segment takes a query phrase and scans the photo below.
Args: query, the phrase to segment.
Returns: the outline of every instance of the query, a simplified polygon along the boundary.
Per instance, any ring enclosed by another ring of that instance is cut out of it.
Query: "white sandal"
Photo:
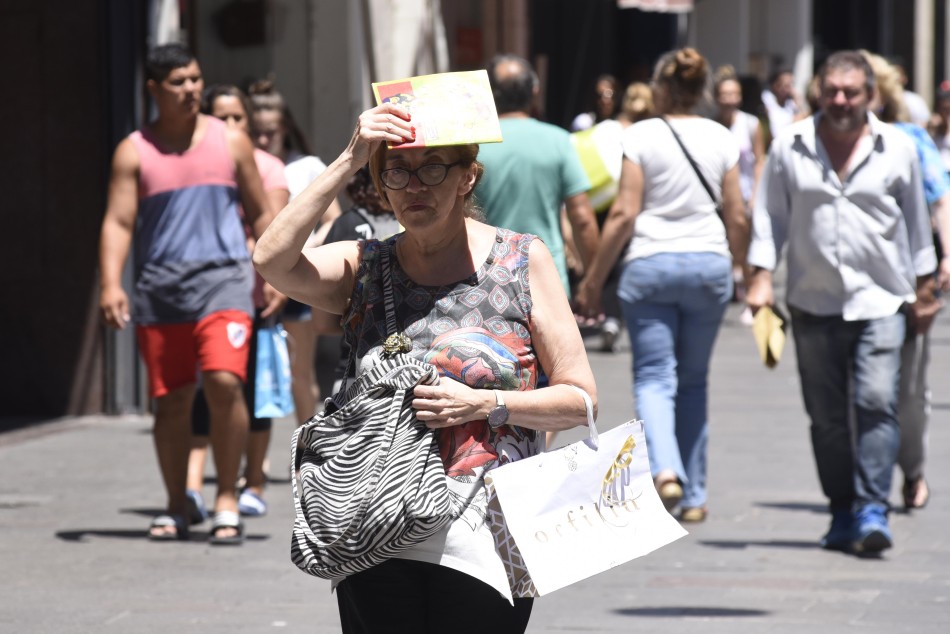
[[[244,539],[244,527],[237,512],[231,511],[220,511],[215,513],[212,522],[209,538],[209,543],[213,545],[239,545],[243,543]],[[219,536],[218,533],[224,529],[234,529],[235,534],[226,536]]]

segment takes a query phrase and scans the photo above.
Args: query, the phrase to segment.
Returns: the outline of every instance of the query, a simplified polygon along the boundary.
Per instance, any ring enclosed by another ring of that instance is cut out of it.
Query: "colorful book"
[[[398,144],[398,148],[440,146],[479,143],[502,142],[502,135],[488,77],[486,70],[434,74],[372,84],[377,104],[396,103],[409,110],[416,130],[416,140],[410,143]]]

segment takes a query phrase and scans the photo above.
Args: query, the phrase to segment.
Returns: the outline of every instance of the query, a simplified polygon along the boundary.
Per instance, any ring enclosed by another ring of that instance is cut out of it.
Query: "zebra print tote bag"
[[[444,469],[433,432],[417,420],[411,405],[413,386],[438,383],[439,377],[436,367],[410,358],[396,331],[387,247],[381,250],[383,280],[389,338],[379,362],[359,376],[354,383],[333,398],[324,412],[293,432],[292,455],[296,454],[299,440],[303,448],[298,477],[292,478],[295,518],[292,532],[291,559],[302,570],[319,578],[334,579],[365,570],[429,538],[450,523],[459,514],[450,499]],[[355,345],[348,364],[353,362]]]

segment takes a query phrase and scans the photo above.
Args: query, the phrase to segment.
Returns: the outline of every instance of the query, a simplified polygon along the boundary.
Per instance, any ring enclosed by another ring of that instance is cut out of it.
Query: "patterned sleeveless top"
[[[436,366],[441,374],[477,389],[531,390],[536,388],[539,369],[529,330],[531,299],[528,276],[528,249],[535,236],[497,229],[495,243],[488,258],[472,276],[453,284],[435,287],[418,285],[409,278],[399,265],[394,245],[398,235],[385,240],[390,245],[397,328],[412,339],[412,356]],[[440,431],[439,444],[449,476],[472,477],[477,469],[493,466],[496,460],[508,462],[539,453],[544,434],[516,427],[504,427],[493,431],[484,419]],[[343,318],[344,336],[350,345],[358,338],[357,357],[361,366],[374,362],[387,335],[379,258],[380,240],[364,241],[349,313]]]
[[[539,366],[529,331],[532,304],[528,275],[528,249],[535,236],[497,228],[495,242],[488,258],[474,274],[453,284],[435,287],[416,285],[399,266],[394,245],[398,235],[388,238],[397,328],[410,337],[413,347],[410,355],[436,366],[441,374],[478,389],[531,390],[536,388]],[[505,426],[493,431],[484,418],[437,431],[437,440],[452,497],[464,510],[460,518],[441,534],[401,554],[401,558],[430,562],[454,568],[483,580],[507,597],[511,591],[489,529],[483,474],[492,467],[540,453],[544,449],[545,433],[515,426]],[[360,368],[372,367],[387,336],[378,240],[361,241],[362,251],[350,307],[342,322],[347,343],[357,342],[357,357]]]

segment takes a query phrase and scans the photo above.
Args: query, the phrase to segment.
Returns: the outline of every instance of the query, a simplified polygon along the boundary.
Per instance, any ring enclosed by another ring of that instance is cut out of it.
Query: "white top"
[[[599,151],[604,162],[604,166],[614,181],[619,183],[623,157],[622,138],[625,127],[618,121],[614,119],[608,119],[594,125],[591,133],[593,142]]]
[[[590,112],[585,112],[577,115],[572,121],[570,128],[571,131],[578,131],[591,128],[597,122],[594,113]]]
[[[315,179],[326,170],[327,166],[318,158],[314,156],[307,156],[300,154],[291,154],[288,158],[285,168],[285,174],[289,187],[290,199],[292,200],[308,186]]]
[[[908,110],[911,122],[921,127],[926,128],[931,118],[931,112],[925,100],[919,94],[904,89],[903,94],[904,102]]]
[[[761,98],[768,114],[771,135],[776,138],[783,130],[794,122],[796,116],[799,112],[798,106],[794,99],[790,98],[780,105],[774,93],[771,90],[767,89],[762,92]]]
[[[705,189],[665,123],[660,119],[648,119],[632,125],[623,132],[624,157],[641,166],[644,176],[643,205],[635,223],[634,235],[624,257],[624,262],[665,252],[714,252],[730,257],[724,226],[716,211],[716,205]],[[738,162],[739,148],[731,132],[719,123],[698,117],[668,119],[702,171],[717,200],[721,200],[723,175]]]
[[[743,200],[750,203],[755,181],[755,166],[756,160],[754,150],[754,136],[759,124],[758,118],[741,110],[737,111],[730,129],[739,147],[740,189]]]
[[[786,241],[788,245],[787,303],[815,315],[841,315],[846,322],[893,316],[904,302],[915,302],[916,277],[931,274],[938,267],[914,142],[906,134],[868,114],[871,133],[860,140],[844,182],[840,181],[815,131],[819,114],[796,123],[773,141],[756,196],[753,218],[753,236],[748,259],[750,264],[773,271]]]

